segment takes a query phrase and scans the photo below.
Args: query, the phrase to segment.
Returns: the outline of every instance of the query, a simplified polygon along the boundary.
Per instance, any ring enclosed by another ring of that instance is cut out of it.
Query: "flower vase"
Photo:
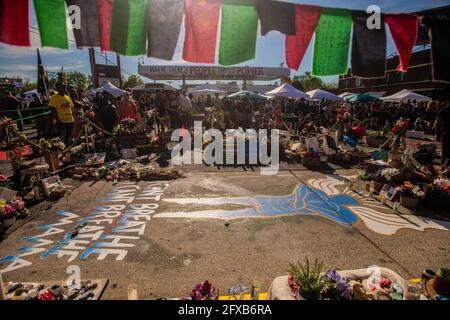
[[[401,205],[406,208],[412,210],[416,209],[418,206],[420,202],[420,199],[418,198],[413,198],[402,195],[401,194],[400,201]]]

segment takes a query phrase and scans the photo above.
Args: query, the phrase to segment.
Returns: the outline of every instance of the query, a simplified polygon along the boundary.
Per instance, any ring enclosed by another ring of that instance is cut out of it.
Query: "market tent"
[[[309,95],[299,90],[288,84],[283,84],[283,85],[273,90],[266,93],[265,92],[265,96],[274,97],[299,98],[298,99],[302,98],[309,99]]]
[[[190,90],[189,92],[193,94],[214,94],[218,93],[219,94],[224,94],[228,92],[224,90],[222,90],[208,83],[204,83],[206,84],[201,85]]]
[[[100,87],[95,90],[98,92],[103,92],[105,91],[111,94],[116,97],[122,96],[125,91],[118,88],[108,81],[109,82],[106,82]]]
[[[355,95],[355,93],[347,92],[345,92],[341,94],[340,93],[339,97],[343,98],[348,96]]]
[[[340,97],[330,92],[324,90],[318,89],[307,92],[307,93],[312,100],[321,100],[323,99],[333,101],[340,101],[344,100]]]
[[[368,102],[381,100],[376,97],[370,95],[362,94],[357,94],[353,95],[344,97],[344,100],[350,102]]]
[[[237,98],[237,97],[241,98],[245,98],[257,100],[267,100],[267,98],[263,96],[250,91],[240,91],[238,92],[227,96],[227,98]]]
[[[409,100],[412,101],[414,100],[423,102],[432,101],[432,99],[426,96],[418,94],[409,90],[405,89],[397,93],[390,96],[385,97],[381,98],[381,100],[386,101],[398,102],[405,101]]]

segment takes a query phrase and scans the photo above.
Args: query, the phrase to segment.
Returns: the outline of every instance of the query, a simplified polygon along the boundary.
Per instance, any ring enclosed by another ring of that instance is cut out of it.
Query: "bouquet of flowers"
[[[409,181],[405,181],[403,185],[399,187],[396,188],[396,191],[404,196],[411,198],[418,199],[422,199],[426,197],[426,193],[420,186],[416,185],[415,185]]]
[[[386,169],[379,170],[376,175],[375,177],[375,181],[381,183],[386,183],[395,182],[399,180],[401,176],[400,170],[399,170],[395,168],[384,168]]]
[[[409,119],[405,119],[401,118],[402,119],[398,120],[391,131],[393,134],[403,136],[401,135],[406,135],[409,125]]]
[[[136,120],[129,118],[125,118],[114,128],[113,133],[114,135],[129,134],[133,133],[137,127],[137,123]]]
[[[321,295],[323,299],[340,300],[352,300],[352,289],[350,285],[345,278],[340,275],[334,268],[333,268],[326,272],[325,277],[325,286],[322,291]]]
[[[204,282],[197,284],[191,292],[191,296],[192,300],[216,300],[218,297],[216,290],[208,280],[204,281]]]
[[[0,222],[2,222],[6,220],[14,218],[16,214],[16,210],[13,205],[12,205],[7,202],[2,200],[1,202],[0,200]]]

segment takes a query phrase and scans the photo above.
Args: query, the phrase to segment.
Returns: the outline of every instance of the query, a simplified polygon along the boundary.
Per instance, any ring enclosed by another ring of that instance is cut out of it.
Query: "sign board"
[[[251,67],[247,66],[241,67],[204,66],[167,66],[155,65],[147,66],[139,64],[138,67],[138,74],[154,80],[234,80],[252,80],[267,81],[274,80],[290,76],[290,69],[284,68],[256,67]]]
[[[118,87],[122,86],[121,85],[121,72],[120,67],[114,65],[110,65],[96,64],[95,66],[95,70],[97,78],[98,78],[99,86],[101,86],[106,82],[110,82],[114,85]]]

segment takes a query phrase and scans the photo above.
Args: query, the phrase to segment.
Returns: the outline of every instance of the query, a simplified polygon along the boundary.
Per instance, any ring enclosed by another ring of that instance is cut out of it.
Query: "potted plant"
[[[321,298],[321,294],[322,290],[325,286],[326,280],[322,272],[323,267],[323,263],[319,263],[317,258],[312,266],[307,258],[304,263],[299,262],[296,264],[289,264],[289,273],[288,280],[292,290],[300,300],[318,300]]]
[[[420,186],[412,184],[410,181],[405,181],[403,185],[403,186],[396,188],[397,191],[400,195],[400,202],[402,206],[408,209],[412,210],[418,207],[420,201],[426,197],[426,193],[424,192]]]
[[[436,292],[437,293],[444,296],[449,296],[450,294],[450,269],[446,268],[441,268],[436,272],[436,276],[433,280],[433,288]]]

